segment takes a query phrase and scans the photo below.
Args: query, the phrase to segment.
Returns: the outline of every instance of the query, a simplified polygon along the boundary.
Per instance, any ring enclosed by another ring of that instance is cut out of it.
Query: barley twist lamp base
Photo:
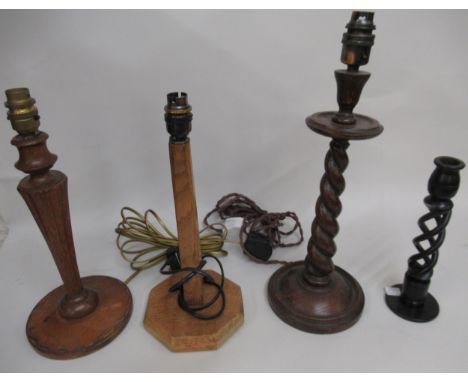
[[[371,73],[359,70],[359,66],[367,64],[374,39],[372,32],[375,28],[372,12],[353,11],[350,21],[346,26],[347,32],[343,34],[341,62],[347,65],[347,70],[335,70],[339,111],[328,111],[316,113],[306,118],[306,124],[311,130],[332,139],[324,162],[325,172],[320,181],[320,194],[316,202],[315,217],[312,223],[305,261],[293,263],[285,266],[273,274],[268,285],[268,295],[270,304],[274,312],[286,323],[300,330],[315,333],[334,333],[347,329],[357,322],[363,310],[364,304],[364,294],[358,282],[344,270],[335,266],[332,259],[338,250],[334,239],[339,231],[338,217],[343,207],[340,198],[345,188],[345,180],[343,175],[349,163],[347,149],[351,140],[365,140],[373,138],[382,133],[384,127],[375,119],[352,112],[359,100],[362,89],[369,78]]]

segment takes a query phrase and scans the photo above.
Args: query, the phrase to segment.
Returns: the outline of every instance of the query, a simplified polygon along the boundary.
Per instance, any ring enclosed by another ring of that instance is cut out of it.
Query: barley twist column
[[[329,280],[329,274],[333,271],[334,267],[331,257],[336,253],[336,245],[333,238],[338,234],[339,228],[337,218],[341,212],[342,206],[339,196],[342,194],[345,188],[345,181],[343,174],[349,162],[346,150],[349,146],[349,142],[342,140],[331,140],[330,147],[325,159],[325,173],[322,178],[320,185],[320,195],[316,204],[316,217],[312,223],[311,234],[307,249],[308,255],[305,260],[306,276],[309,282],[313,284],[320,285],[326,284]]]

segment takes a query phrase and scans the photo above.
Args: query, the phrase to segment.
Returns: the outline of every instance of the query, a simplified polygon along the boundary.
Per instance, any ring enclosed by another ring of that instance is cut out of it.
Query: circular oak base
[[[330,275],[330,281],[327,285],[319,287],[309,284],[303,279],[304,265],[304,260],[283,266],[271,276],[268,286],[268,294],[270,305],[279,318],[288,324],[303,331],[315,333],[333,333],[345,330],[357,322],[364,307],[364,295],[359,284],[352,276],[337,266]]]
[[[56,288],[43,298],[34,308],[29,317],[26,327],[26,333],[29,341],[36,350],[45,357],[56,359],[70,359],[83,356],[101,348],[113,340],[125,327],[131,315],[132,309],[132,296],[127,286],[119,280],[105,276],[90,276],[81,279],[84,288],[94,291],[97,295],[98,303],[95,309],[89,314],[81,318],[73,319],[65,319],[59,313],[58,308],[66,293],[63,286]]]
[[[423,305],[415,307],[411,306],[405,304],[401,301],[400,296],[394,296],[386,295],[385,300],[388,307],[396,314],[400,317],[407,320],[415,322],[426,322],[430,321],[434,319],[438,316],[439,312],[439,305],[436,299],[432,295],[428,293],[425,301]],[[393,286],[393,288],[398,288],[401,290],[403,284],[398,284]]]

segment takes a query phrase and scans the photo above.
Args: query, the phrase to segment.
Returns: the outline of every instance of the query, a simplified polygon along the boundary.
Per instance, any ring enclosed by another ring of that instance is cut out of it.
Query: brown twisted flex
[[[215,208],[206,215],[204,219],[204,224],[210,226],[208,219],[213,213],[217,212],[221,219],[236,217],[243,217],[243,222],[240,231],[240,245],[244,254],[257,263],[268,264],[285,264],[289,263],[288,261],[276,260],[270,260],[264,261],[252,255],[245,247],[245,240],[249,232],[257,232],[266,235],[272,247],[272,248],[297,246],[303,242],[303,231],[301,225],[297,216],[294,212],[272,213],[262,209],[252,200],[242,194],[236,193],[231,193],[221,198],[216,204]],[[287,243],[283,242],[283,238],[292,234],[298,229],[300,237],[297,241]],[[281,228],[288,217],[294,221],[294,227],[288,231],[282,231]]]

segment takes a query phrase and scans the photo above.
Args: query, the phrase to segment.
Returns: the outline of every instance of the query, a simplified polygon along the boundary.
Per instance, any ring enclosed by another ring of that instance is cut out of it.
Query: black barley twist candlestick
[[[453,204],[451,200],[457,193],[460,182],[459,172],[466,166],[461,160],[451,157],[444,156],[435,158],[436,167],[431,176],[428,183],[429,195],[423,200],[429,211],[418,220],[418,225],[423,233],[412,239],[418,253],[408,259],[408,268],[403,283],[393,286],[401,292],[394,295],[387,293],[385,298],[388,306],[393,312],[404,319],[416,322],[426,322],[435,319],[439,312],[439,306],[437,301],[428,291],[434,268],[438,260],[439,250],[445,239],[445,230],[450,220]],[[429,228],[429,224],[432,220],[435,224],[434,228]]]
[[[347,66],[347,70],[335,70],[335,76],[338,86],[337,97],[339,112],[322,112],[311,115],[306,120],[307,125],[315,132],[332,138],[325,160],[325,172],[320,184],[320,195],[316,204],[316,217],[312,223],[311,236],[308,245],[308,253],[305,260],[284,266],[274,273],[269,281],[268,290],[270,304],[275,313],[285,322],[301,330],[318,333],[332,333],[347,329],[358,320],[364,305],[364,295],[358,282],[344,270],[334,266],[332,258],[336,251],[334,239],[339,230],[337,219],[342,207],[339,197],[345,189],[344,172],[348,164],[347,148],[350,140],[361,140],[373,138],[383,131],[382,125],[374,119],[353,112],[365,84],[370,77],[370,73],[359,70],[359,66],[367,64],[374,39],[372,32],[375,28],[372,12],[353,12],[342,40],[343,46],[341,60]]]

